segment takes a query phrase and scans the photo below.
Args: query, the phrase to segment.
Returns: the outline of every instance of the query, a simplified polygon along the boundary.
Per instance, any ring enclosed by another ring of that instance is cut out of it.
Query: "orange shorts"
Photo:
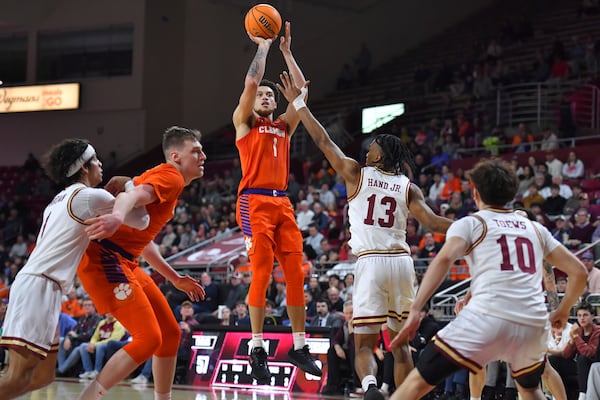
[[[137,259],[115,248],[111,249],[92,240],[86,251],[86,255],[79,264],[78,274],[85,289],[93,301],[97,311],[102,314],[111,312],[123,306],[135,304],[137,298],[141,296],[145,297],[143,290],[135,276],[133,270],[138,267]]]
[[[238,224],[241,228],[245,238],[248,255],[251,259],[258,246],[254,245],[256,240],[265,240],[269,241],[274,252],[303,252],[303,239],[297,224],[293,207],[288,197],[276,197],[254,194],[243,194],[238,197],[236,212]]]

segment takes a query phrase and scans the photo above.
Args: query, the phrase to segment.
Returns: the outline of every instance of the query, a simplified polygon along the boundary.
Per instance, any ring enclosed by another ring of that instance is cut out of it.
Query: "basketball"
[[[282,26],[282,20],[278,11],[272,6],[268,4],[258,4],[250,9],[247,13],[245,19],[245,30],[253,36],[264,38],[276,38]]]

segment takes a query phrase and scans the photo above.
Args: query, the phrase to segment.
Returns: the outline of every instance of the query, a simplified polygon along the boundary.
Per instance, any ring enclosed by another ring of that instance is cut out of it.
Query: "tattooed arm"
[[[552,266],[547,262],[544,261],[543,268],[543,274],[544,284],[546,291],[546,295],[549,308],[550,311],[557,309],[559,302],[558,294],[557,294],[555,282],[555,278]]]
[[[233,123],[236,130],[236,141],[242,138],[249,132],[253,122],[254,109],[258,86],[263,78],[265,70],[266,60],[270,47],[272,43],[272,39],[265,39],[249,35],[251,40],[259,46],[247,72],[244,83],[244,89],[240,97],[238,105],[233,114]]]

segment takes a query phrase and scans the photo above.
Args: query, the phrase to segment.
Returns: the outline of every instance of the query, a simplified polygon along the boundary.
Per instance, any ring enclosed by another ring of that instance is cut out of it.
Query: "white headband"
[[[85,150],[81,156],[71,164],[67,172],[66,177],[70,177],[76,174],[86,162],[88,162],[96,153],[94,148],[89,144],[88,144]]]

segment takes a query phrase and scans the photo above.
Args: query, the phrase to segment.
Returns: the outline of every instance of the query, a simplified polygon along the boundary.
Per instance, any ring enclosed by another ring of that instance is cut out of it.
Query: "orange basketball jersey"
[[[135,185],[147,184],[152,185],[158,198],[158,202],[147,205],[146,208],[150,217],[150,222],[148,227],[143,232],[122,224],[118,231],[108,239],[112,242],[118,243],[120,247],[136,257],[139,256],[147,244],[154,239],[165,224],[173,217],[178,198],[184,189],[185,183],[182,175],[172,164],[164,163],[148,170],[141,175],[133,179]]]
[[[240,157],[242,172],[242,178],[239,186],[238,195],[243,189],[252,188],[257,188],[277,190],[283,191],[287,189],[289,170],[289,162],[290,140],[285,122],[280,119],[273,121],[267,118],[259,117],[250,131],[246,136],[236,142]]]

